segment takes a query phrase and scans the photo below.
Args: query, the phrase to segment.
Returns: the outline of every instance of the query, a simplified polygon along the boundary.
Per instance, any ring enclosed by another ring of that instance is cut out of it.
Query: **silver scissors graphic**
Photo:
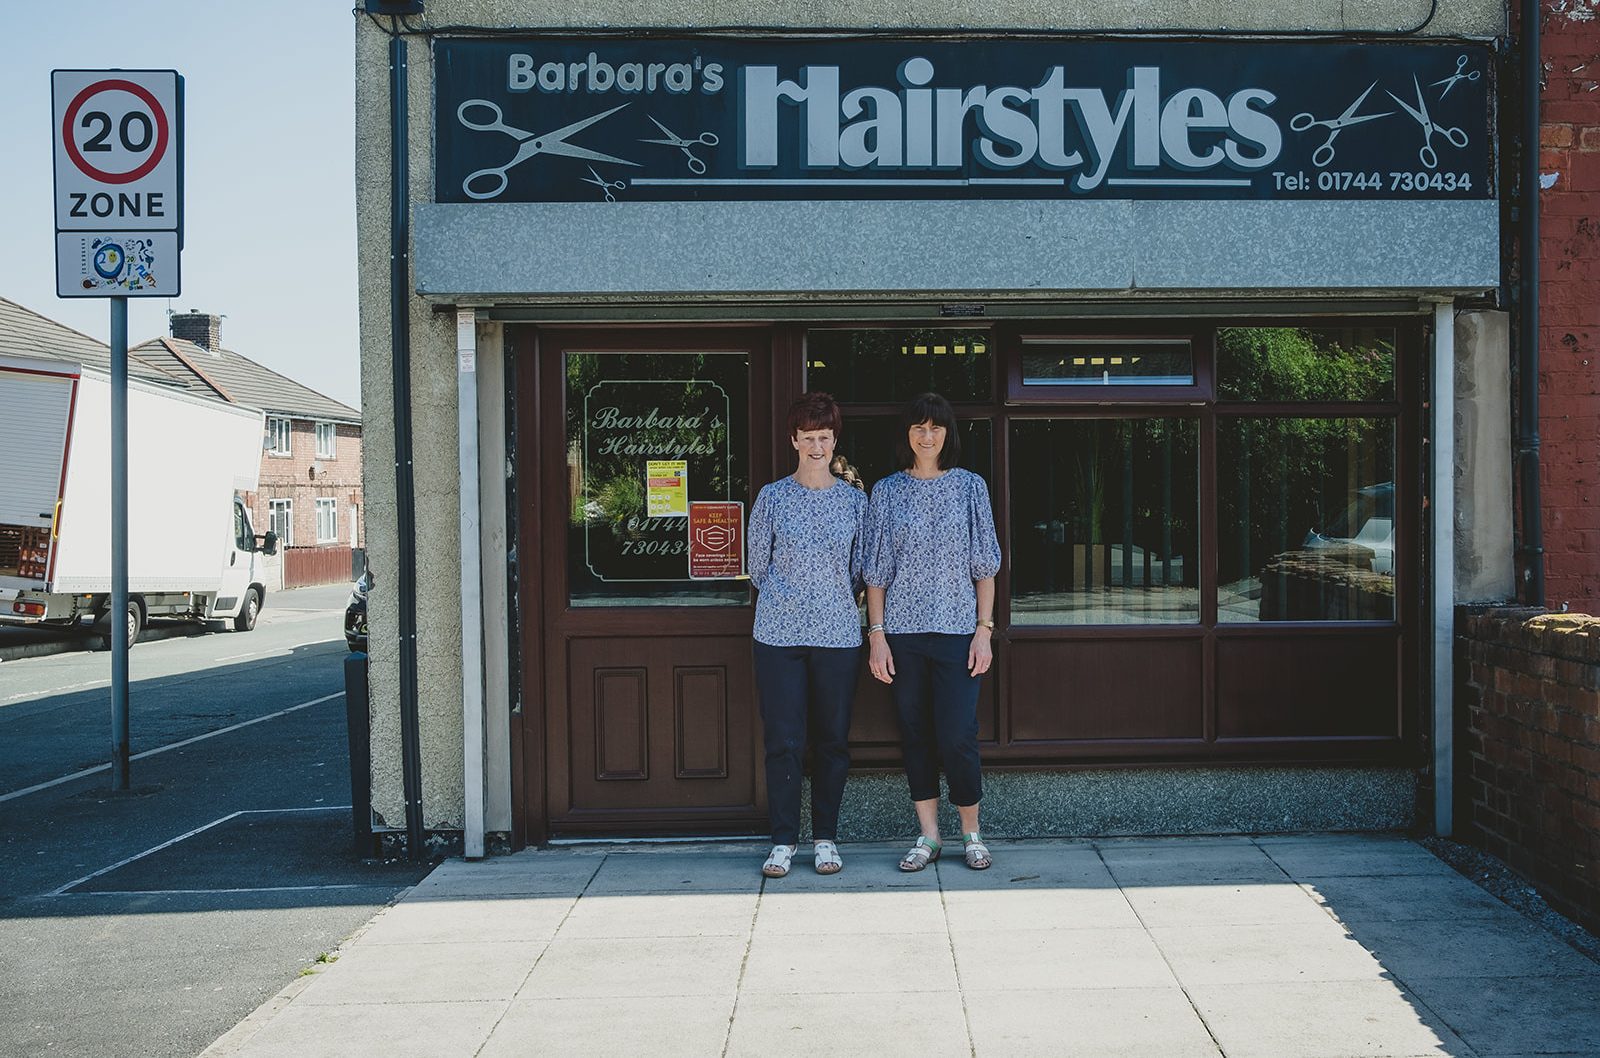
[[[1303,132],[1314,126],[1324,126],[1330,130],[1327,139],[1313,154],[1313,164],[1321,169],[1330,164],[1334,157],[1334,141],[1345,127],[1389,116],[1394,112],[1355,116],[1355,113],[1376,86],[1376,80],[1336,119],[1318,120],[1309,112],[1299,113],[1291,119],[1290,126],[1293,131]]]
[[[1414,83],[1417,95],[1417,107],[1413,108],[1403,100],[1391,92],[1387,93],[1422,127],[1424,143],[1419,152],[1419,158],[1424,166],[1435,170],[1438,166],[1438,156],[1432,144],[1432,139],[1435,131],[1456,148],[1464,148],[1467,144],[1468,138],[1465,132],[1459,128],[1437,126],[1432,122],[1427,110],[1419,82],[1414,74]]]
[[[719,141],[718,135],[710,132],[704,132],[697,139],[687,140],[682,138],[651,116],[650,119],[668,139],[647,139],[640,142],[671,146],[680,149],[687,158],[690,171],[698,175],[703,175],[707,169],[705,162],[692,153],[690,148],[697,145],[715,147]]]
[[[1463,80],[1474,82],[1480,79],[1482,72],[1475,70],[1468,72],[1464,72],[1469,59],[1467,55],[1462,55],[1458,57],[1455,73],[1430,84],[1430,86],[1445,85],[1444,90],[1440,94],[1440,99],[1444,98],[1457,83]]]
[[[591,178],[583,178],[583,182],[594,184],[603,191],[605,202],[616,202],[614,191],[625,190],[627,186],[625,181],[608,182],[597,173],[593,167],[589,167]]]
[[[567,138],[626,107],[627,103],[542,135],[527,132],[504,125],[501,107],[493,101],[474,99],[463,102],[458,108],[457,117],[464,126],[475,131],[504,133],[520,143],[515,156],[503,166],[481,169],[469,175],[463,182],[463,192],[470,198],[477,200],[494,198],[504,192],[508,184],[507,171],[531,157],[541,154],[634,166],[639,164],[567,143]],[[481,122],[472,120],[468,111],[475,107],[484,108],[492,114],[491,120]],[[484,187],[491,180],[492,186]]]

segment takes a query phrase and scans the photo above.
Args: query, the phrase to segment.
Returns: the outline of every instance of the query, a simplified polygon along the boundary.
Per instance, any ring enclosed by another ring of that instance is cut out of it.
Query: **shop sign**
[[[780,199],[1493,199],[1493,50],[1480,44],[1203,41],[560,39],[436,41],[435,186],[439,202],[599,202]]]
[[[687,577],[690,532],[685,531],[693,500],[731,500],[733,471],[728,393],[716,382],[704,379],[650,380],[601,380],[586,391],[583,403],[581,515],[586,566],[599,580],[607,582],[680,581]]]
[[[689,505],[688,525],[689,578],[694,580],[739,578],[744,575],[744,505],[740,502],[694,502]]]

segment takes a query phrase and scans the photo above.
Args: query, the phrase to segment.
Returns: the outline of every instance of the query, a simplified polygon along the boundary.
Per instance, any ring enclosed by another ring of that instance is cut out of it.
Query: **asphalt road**
[[[339,586],[273,594],[255,630],[139,643],[130,654],[131,792],[112,794],[106,768],[110,744],[109,653],[75,653],[0,663],[0,1055],[187,1056],[196,1054],[427,872],[425,866],[362,860],[352,848],[343,684],[342,608],[349,589]]]

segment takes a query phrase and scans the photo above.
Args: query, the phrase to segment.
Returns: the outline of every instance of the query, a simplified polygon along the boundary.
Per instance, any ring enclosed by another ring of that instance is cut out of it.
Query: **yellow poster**
[[[652,518],[665,517],[688,517],[688,501],[687,496],[688,474],[686,460],[648,460],[646,464],[647,492],[647,516]]]

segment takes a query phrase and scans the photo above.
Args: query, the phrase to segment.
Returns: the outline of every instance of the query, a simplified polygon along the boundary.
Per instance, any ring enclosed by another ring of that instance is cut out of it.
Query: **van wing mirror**
[[[278,537],[275,531],[269,529],[265,534],[257,538],[259,542],[256,550],[268,556],[276,555],[278,548]]]

